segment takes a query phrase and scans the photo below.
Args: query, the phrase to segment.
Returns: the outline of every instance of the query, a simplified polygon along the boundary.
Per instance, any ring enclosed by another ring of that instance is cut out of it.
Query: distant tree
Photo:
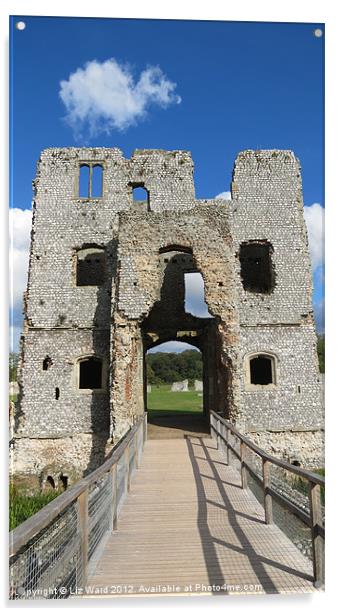
[[[319,365],[319,371],[322,373],[326,372],[325,371],[325,335],[323,334],[318,334],[317,337],[317,349]]]
[[[155,375],[152,367],[150,363],[148,362],[146,362],[147,376],[147,380],[149,384],[154,384],[155,382]]]
[[[188,350],[181,353],[166,353],[160,352],[147,355],[147,375],[149,384],[170,383],[187,379],[191,381],[196,380],[202,380],[202,357],[200,351]]]
[[[9,352],[9,382],[12,382],[17,380],[17,370],[19,357],[18,353],[13,352]]]

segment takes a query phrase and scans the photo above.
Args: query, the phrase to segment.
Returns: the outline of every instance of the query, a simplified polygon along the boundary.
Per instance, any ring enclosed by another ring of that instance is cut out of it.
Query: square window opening
[[[240,271],[243,287],[245,291],[268,294],[272,292],[275,284],[275,279],[272,258],[273,249],[270,243],[266,242],[250,242],[241,244],[240,249],[240,263],[241,267]]]

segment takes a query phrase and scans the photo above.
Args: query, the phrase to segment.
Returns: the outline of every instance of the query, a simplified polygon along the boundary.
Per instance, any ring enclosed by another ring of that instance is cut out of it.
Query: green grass
[[[188,413],[200,414],[203,410],[203,397],[198,395],[198,392],[193,391],[183,392],[170,392],[170,385],[162,385],[158,386],[152,385],[152,391],[147,396],[147,402],[148,412],[151,417],[157,414],[165,412]]]
[[[309,482],[305,479],[301,477],[295,476],[292,480],[292,486],[300,492],[305,495],[308,495],[309,483]],[[325,469],[323,468],[318,468],[316,469],[312,469],[312,472],[322,476],[325,476]],[[321,495],[321,501],[323,505],[325,501],[325,490],[323,486],[322,485],[320,489]]]
[[[11,531],[46,505],[62,492],[59,491],[51,491],[43,493],[39,493],[32,495],[28,495],[22,490],[20,491],[11,484],[9,495],[9,526]]]

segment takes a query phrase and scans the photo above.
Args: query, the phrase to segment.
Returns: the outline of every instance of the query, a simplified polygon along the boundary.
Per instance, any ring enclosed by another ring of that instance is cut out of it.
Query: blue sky
[[[229,190],[234,160],[238,152],[245,149],[293,149],[301,161],[304,196],[314,270],[314,296],[315,312],[319,324],[323,297],[322,218],[324,202],[323,140],[324,36],[314,36],[315,29],[325,30],[322,24],[303,24],[76,18],[53,18],[17,16],[11,20],[11,200],[14,242],[15,282],[13,332],[17,341],[21,324],[21,288],[24,284],[32,193],[31,186],[40,152],[43,148],[79,145],[120,147],[128,158],[135,148],[187,149],[192,152],[195,165],[195,184],[197,198],[210,198]],[[94,97],[99,82],[103,89],[100,99]],[[14,25],[21,20],[26,23],[25,29],[19,30]]]

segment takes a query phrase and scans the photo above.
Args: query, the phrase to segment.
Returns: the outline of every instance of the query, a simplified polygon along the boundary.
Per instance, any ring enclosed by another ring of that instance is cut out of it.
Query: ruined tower
[[[289,461],[311,466],[321,463],[323,455],[323,404],[318,365],[312,305],[312,276],[303,211],[300,163],[291,151],[244,151],[236,157],[230,199],[196,200],[191,155],[183,151],[137,150],[128,161],[119,149],[93,148],[46,149],[41,155],[36,176],[28,284],[25,296],[25,322],[21,345],[20,392],[12,450],[14,476],[31,485],[41,485],[48,479],[74,479],[100,465],[111,448],[145,410],[145,353],[156,344],[170,340],[188,341],[202,351],[204,370],[204,409],[222,413],[265,449]],[[201,272],[210,317],[202,319],[184,311],[184,273]],[[145,199],[139,202],[133,196],[138,187],[145,190]]]

